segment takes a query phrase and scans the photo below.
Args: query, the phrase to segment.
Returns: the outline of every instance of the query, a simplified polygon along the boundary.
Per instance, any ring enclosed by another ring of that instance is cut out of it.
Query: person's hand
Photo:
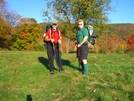
[[[52,44],[54,41],[54,39],[51,39]]]
[[[80,47],[82,45],[78,44],[77,43],[77,47]]]
[[[58,40],[58,43],[61,44],[61,40]]]

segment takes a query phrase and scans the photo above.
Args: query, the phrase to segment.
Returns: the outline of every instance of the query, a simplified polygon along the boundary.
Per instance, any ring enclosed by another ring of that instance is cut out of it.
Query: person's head
[[[55,31],[58,25],[57,22],[53,22],[52,25],[52,27]]]
[[[84,27],[84,22],[81,18],[79,21],[78,19],[78,28],[80,28],[80,29]]]

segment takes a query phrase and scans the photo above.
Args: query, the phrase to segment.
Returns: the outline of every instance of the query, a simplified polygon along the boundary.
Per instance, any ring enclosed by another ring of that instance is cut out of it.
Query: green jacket
[[[78,44],[81,43],[81,42],[85,36],[88,36],[88,30],[85,28],[81,28],[83,29],[79,29],[76,34],[76,36]],[[85,41],[88,42],[88,41],[89,40]]]

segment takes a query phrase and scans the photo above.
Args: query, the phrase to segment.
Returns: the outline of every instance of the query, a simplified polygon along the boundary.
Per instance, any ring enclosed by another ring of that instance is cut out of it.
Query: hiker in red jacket
[[[59,48],[61,43],[62,34],[60,30],[56,27],[59,25],[55,22],[52,23],[52,28],[47,31],[46,34],[45,41],[49,41],[49,43],[47,45],[47,51],[49,62],[48,67],[49,65],[50,70],[50,74],[54,74],[54,58],[55,56],[57,66],[59,67],[59,71],[61,72],[65,70],[62,68],[61,53]]]

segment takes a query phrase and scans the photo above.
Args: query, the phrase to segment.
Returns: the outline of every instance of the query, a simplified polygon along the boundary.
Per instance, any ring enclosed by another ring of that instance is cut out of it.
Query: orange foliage
[[[126,43],[130,46],[129,47],[133,52],[134,50],[134,34],[130,36],[129,37],[127,41],[126,39]]]
[[[0,47],[3,48],[9,48],[9,44],[11,39],[12,39],[12,27],[9,22],[6,21],[2,18],[0,18],[0,44],[1,42]]]
[[[105,50],[109,52],[112,52],[119,49],[125,49],[125,42],[121,37],[116,34],[112,34],[108,35],[109,34],[104,34],[100,36],[99,37],[99,38],[97,42],[97,46],[98,44],[100,46],[100,50],[104,49]]]
[[[111,52],[114,51],[114,49],[115,51],[114,46],[111,46],[107,49]]]
[[[62,38],[62,52],[67,52],[67,53],[71,51],[75,51],[75,42],[70,40],[64,36]]]
[[[111,40],[116,39],[118,38],[118,35],[116,34],[110,34],[110,37],[113,39]]]

